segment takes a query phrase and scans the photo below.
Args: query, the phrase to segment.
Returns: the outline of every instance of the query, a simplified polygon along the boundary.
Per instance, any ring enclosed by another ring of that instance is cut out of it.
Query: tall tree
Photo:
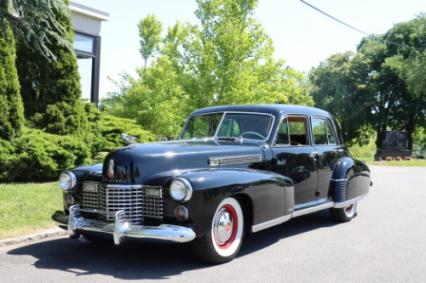
[[[369,97],[362,92],[366,87],[363,77],[367,70],[367,65],[364,59],[352,52],[346,52],[344,53],[334,54],[311,71],[309,75],[311,86],[311,92],[316,106],[327,110],[333,114],[341,126],[345,142],[350,143],[356,142],[362,144],[368,142],[368,131],[362,128],[366,123],[366,118],[370,109],[368,101]]]
[[[0,138],[4,139],[11,140],[20,133],[23,122],[23,110],[20,92],[20,88],[17,73],[15,66],[15,45],[13,33],[6,19],[0,17],[0,24],[4,29],[0,34],[0,110]]]
[[[276,61],[273,56],[274,51],[272,41],[255,18],[254,13],[258,0],[197,0],[198,6],[196,14],[202,24],[199,33],[199,41],[195,43],[193,54],[199,61],[194,65],[198,79],[193,95],[198,107],[213,104],[260,103],[291,103],[298,100],[309,103],[309,97],[301,93],[302,99],[296,98],[296,94],[289,91],[291,87],[290,82],[301,83],[295,78],[299,77],[294,70],[285,68],[284,61]]]
[[[72,44],[73,34],[69,7],[64,10],[56,11],[54,15],[55,19],[66,31],[62,40],[69,42],[65,45],[54,39],[46,44],[55,60],[50,60],[38,52],[30,48],[21,40],[18,41],[18,56],[17,65],[22,89],[21,93],[23,98],[25,109],[25,114],[32,125],[51,133],[60,134],[72,134],[81,133],[87,125],[86,116],[81,99],[80,80],[78,69],[77,60],[73,51],[67,48],[66,46]],[[39,24],[37,18],[33,20]],[[64,1],[68,4],[68,0]]]
[[[28,47],[48,58],[53,59],[57,58],[47,44],[52,40],[56,41],[60,45],[72,50],[72,45],[64,36],[67,32],[66,28],[63,26],[55,15],[68,11],[68,1],[60,0],[0,0],[0,19],[5,19],[0,25],[0,33],[4,33],[9,28],[7,24],[12,28],[15,37]]]
[[[15,63],[15,55],[16,53],[15,38],[28,48],[41,55],[52,60],[56,59],[52,51],[46,44],[53,40],[57,41],[59,45],[71,50],[71,45],[62,39],[65,30],[56,20],[53,16],[57,11],[61,11],[67,8],[66,4],[61,0],[30,1],[26,0],[0,0],[0,93],[0,104],[2,112],[0,115],[0,138],[11,139],[19,134],[24,121],[23,116],[23,107],[21,98],[19,92],[19,85]]]
[[[144,67],[146,68],[149,59],[159,51],[159,45],[161,41],[161,36],[162,26],[158,19],[153,15],[149,15],[141,20],[138,25],[139,30],[140,44],[140,52],[144,60]]]
[[[285,66],[284,62],[275,60],[273,54],[272,41],[256,21],[253,13],[258,0],[199,0],[196,15],[200,20],[201,26],[178,23],[168,29],[167,35],[158,43],[145,46],[161,46],[155,59],[150,66],[138,71],[138,78],[126,80],[118,94],[103,102],[107,110],[125,117],[129,115],[137,118],[144,126],[161,137],[173,137],[178,133],[185,117],[196,108],[219,104],[256,103],[286,103],[311,104],[313,100],[309,96],[303,74]],[[145,18],[142,22],[150,22],[145,26],[152,27],[154,20]],[[153,38],[147,36],[141,38]]]
[[[312,92],[317,105],[338,113],[344,119],[348,119],[348,125],[351,129],[349,136],[359,138],[365,126],[370,126],[377,131],[376,146],[380,147],[387,130],[405,130],[408,137],[408,148],[413,149],[413,134],[417,126],[425,125],[426,118],[426,97],[424,80],[426,63],[426,16],[421,15],[410,21],[397,24],[383,35],[371,35],[364,38],[359,44],[356,55],[346,56],[332,56],[311,73]],[[347,113],[356,113],[356,117],[352,118]],[[356,107],[360,102],[363,108]],[[345,108],[345,105],[353,108]]]

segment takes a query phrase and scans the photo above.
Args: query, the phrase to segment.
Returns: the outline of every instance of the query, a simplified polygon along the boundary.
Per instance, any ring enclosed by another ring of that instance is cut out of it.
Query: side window
[[[278,145],[288,145],[290,144],[289,139],[288,122],[287,118],[285,119],[283,119],[278,129],[275,142]]]
[[[331,123],[330,120],[325,120],[327,121],[326,125],[327,127],[327,131],[328,143],[331,144],[337,144],[337,139]]]
[[[328,144],[327,139],[327,135],[326,122],[324,119],[314,118],[312,120],[312,130],[315,144],[318,145]]]
[[[240,128],[238,122],[234,119],[225,118],[223,122],[219,131],[218,136],[233,137],[237,137],[241,135]]]
[[[290,144],[293,145],[308,145],[309,143],[307,127],[307,121],[305,117],[299,116],[289,116],[288,119],[288,127],[290,140]]]

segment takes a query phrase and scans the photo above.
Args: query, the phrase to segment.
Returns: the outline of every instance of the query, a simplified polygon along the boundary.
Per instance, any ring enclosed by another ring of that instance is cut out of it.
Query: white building
[[[100,34],[101,30],[101,22],[109,20],[109,14],[105,12],[83,5],[71,2],[70,7],[72,14],[72,21],[75,34],[74,43],[74,48],[78,61],[79,69],[81,77],[82,93],[83,100],[91,101],[97,105],[99,101],[99,82],[100,72],[101,50],[101,38]]]

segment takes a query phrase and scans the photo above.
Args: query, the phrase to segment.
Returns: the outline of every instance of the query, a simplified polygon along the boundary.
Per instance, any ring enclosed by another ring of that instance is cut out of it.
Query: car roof
[[[326,111],[318,108],[305,106],[296,105],[274,104],[258,104],[256,105],[233,105],[217,106],[202,108],[191,113],[191,116],[198,115],[215,112],[230,112],[234,111],[239,112],[251,112],[264,113],[271,114],[277,117],[281,116],[283,114],[292,114],[315,115],[328,117],[332,116]]]

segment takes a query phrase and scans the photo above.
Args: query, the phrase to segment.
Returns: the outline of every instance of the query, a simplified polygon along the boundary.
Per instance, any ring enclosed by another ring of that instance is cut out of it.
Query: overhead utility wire
[[[357,32],[367,36],[370,34],[353,26],[331,15],[326,12],[307,2],[303,0],[299,0],[299,1],[313,9],[322,14],[343,25]],[[394,45],[405,48],[409,48],[416,52],[416,53],[420,52],[415,47],[408,45],[404,43],[399,43],[395,42],[385,39],[382,40],[384,41]]]
[[[345,26],[362,34],[367,35],[368,35],[368,33],[361,30],[347,23],[346,23],[339,19],[333,16],[318,8],[307,2],[303,0],[300,0],[302,3],[308,6],[322,14],[336,21]]]

